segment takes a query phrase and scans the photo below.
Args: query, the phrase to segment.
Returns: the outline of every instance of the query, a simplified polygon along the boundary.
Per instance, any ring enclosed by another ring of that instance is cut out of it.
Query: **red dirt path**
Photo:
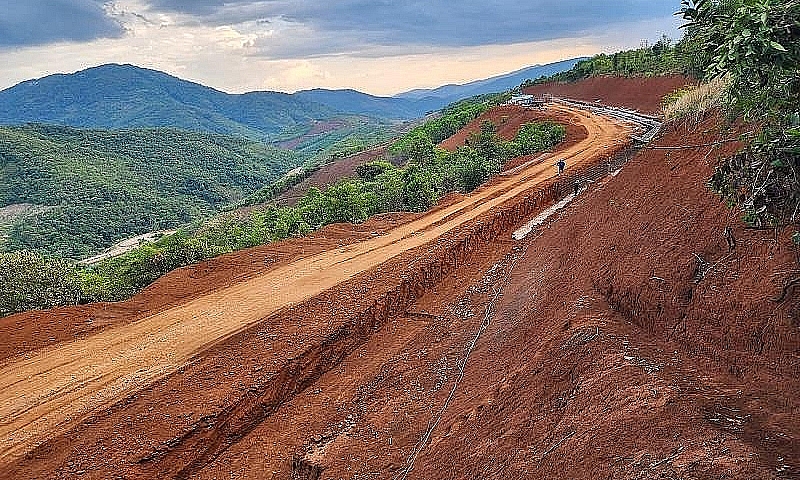
[[[243,281],[300,258],[347,245],[379,235],[419,216],[412,213],[391,213],[376,216],[361,224],[337,224],[327,226],[315,233],[303,238],[294,238],[229,254],[172,271],[129,300],[118,303],[101,303],[43,311],[31,311],[0,319],[0,331],[4,337],[0,344],[0,362],[10,357],[51,345],[74,339],[85,338],[110,326],[128,323],[160,311],[177,303],[185,302],[224,286]]]
[[[705,186],[718,156],[733,152],[733,144],[721,149],[643,150],[616,177],[598,183],[526,240],[510,242],[510,232],[571,187],[571,177],[541,185],[540,196],[485,216],[429,246],[409,252],[218,344],[189,366],[93,416],[1,471],[0,478],[292,478],[300,479],[429,478],[449,479],[526,478],[798,478],[800,474],[800,400],[795,393],[800,387],[800,297],[791,288],[780,302],[782,287],[798,274],[800,254],[785,237],[749,230]],[[670,127],[657,146],[707,143],[718,137],[713,117],[698,127]],[[730,251],[721,233],[730,226],[738,244]],[[248,265],[247,251],[220,265]],[[490,322],[467,358],[469,348],[487,318]]]

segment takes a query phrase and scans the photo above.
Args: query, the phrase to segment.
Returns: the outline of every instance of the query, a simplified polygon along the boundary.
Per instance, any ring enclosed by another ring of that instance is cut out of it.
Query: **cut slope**
[[[560,97],[591,102],[599,101],[606,105],[626,107],[636,109],[643,113],[657,115],[661,113],[661,100],[664,96],[673,91],[694,82],[684,76],[661,76],[659,77],[594,77],[572,83],[552,83],[537,85],[524,89],[525,94],[542,94],[547,93]]]
[[[558,221],[528,242],[493,317],[495,322],[478,343],[464,382],[410,478],[549,478],[567,475],[571,478],[794,478],[800,475],[800,401],[794,393],[800,386],[798,351],[800,298],[795,291],[782,296],[783,287],[797,274],[797,263],[788,238],[747,229],[705,185],[718,155],[729,155],[737,148],[730,144],[725,147],[643,152],[603,189],[576,201]],[[658,146],[704,144],[715,139],[713,119],[697,127],[673,129],[658,142]],[[730,249],[723,232],[730,228],[737,245]],[[341,468],[327,470],[324,478],[334,478]]]

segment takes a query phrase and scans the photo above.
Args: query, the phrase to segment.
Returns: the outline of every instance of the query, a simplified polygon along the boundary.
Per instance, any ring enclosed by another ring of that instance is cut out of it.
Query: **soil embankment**
[[[572,122],[568,115],[550,111],[549,112],[536,109],[532,109],[514,105],[503,105],[489,110],[481,115],[455,134],[441,143],[440,147],[453,151],[467,142],[470,136],[480,131],[481,125],[488,121],[495,125],[497,135],[506,140],[513,140],[521,127],[526,124],[538,121],[552,120],[562,124],[567,128],[565,142],[569,144],[582,141],[589,135],[586,129],[581,123]]]
[[[719,156],[732,153],[736,144],[672,150],[643,149],[618,175],[600,179],[520,243],[511,240],[510,232],[569,191],[575,178],[592,179],[598,167],[571,161],[568,176],[508,184],[503,176],[478,192],[478,203],[456,198],[438,210],[432,229],[493,201],[480,193],[519,194],[443,233],[302,302],[268,316],[205,351],[177,371],[80,421],[0,470],[8,478],[272,478],[276,479],[437,478],[796,478],[800,473],[800,422],[798,418],[800,300],[789,284],[798,274],[798,253],[785,238],[746,228],[705,185]],[[712,118],[697,126],[672,126],[656,143],[657,148],[708,144],[721,137]],[[593,158],[608,157],[609,139],[591,145]],[[587,125],[590,139],[598,132]]]
[[[800,386],[799,334],[800,296],[783,288],[798,276],[798,254],[786,237],[749,229],[705,186],[719,155],[730,155],[736,146],[672,150],[644,150],[615,178],[569,205],[555,222],[525,243],[489,327],[476,345],[463,381],[428,444],[417,457],[411,478],[556,478],[566,474],[571,478],[797,478],[800,473],[800,399],[794,394]],[[655,146],[703,145],[718,139],[715,118],[698,125],[672,128]],[[736,240],[734,248],[726,240],[726,228]],[[335,475],[343,470],[334,466],[325,473]]]
[[[524,94],[539,94],[548,93],[558,97],[567,98],[589,102],[598,102],[606,105],[633,108],[643,113],[657,115],[661,113],[661,98],[677,89],[695,82],[683,76],[664,76],[662,77],[595,77],[573,83],[552,83],[532,86],[525,89]]]

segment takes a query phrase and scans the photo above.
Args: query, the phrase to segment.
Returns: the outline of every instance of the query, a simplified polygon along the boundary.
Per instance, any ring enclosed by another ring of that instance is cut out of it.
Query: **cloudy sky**
[[[255,90],[294,91],[312,87],[353,88],[375,94],[392,94],[414,88],[429,87],[484,78],[536,64],[638,46],[643,40],[655,41],[662,33],[677,39],[676,19],[670,14],[679,8],[679,0],[215,0],[0,0],[0,90],[24,80],[54,73],[70,72],[105,63],[130,63],[159,70],[233,93]]]

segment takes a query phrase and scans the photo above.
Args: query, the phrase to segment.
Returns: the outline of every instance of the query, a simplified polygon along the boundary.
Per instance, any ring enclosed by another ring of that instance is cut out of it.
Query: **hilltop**
[[[239,95],[232,95],[157,71],[129,65],[110,64],[91,68],[71,74],[60,74],[23,82],[0,92],[0,124],[43,123],[103,129],[150,127],[162,127],[264,138],[294,129],[301,129],[314,121],[333,118],[338,112],[321,104],[300,99],[284,93],[272,92],[256,92]]]

